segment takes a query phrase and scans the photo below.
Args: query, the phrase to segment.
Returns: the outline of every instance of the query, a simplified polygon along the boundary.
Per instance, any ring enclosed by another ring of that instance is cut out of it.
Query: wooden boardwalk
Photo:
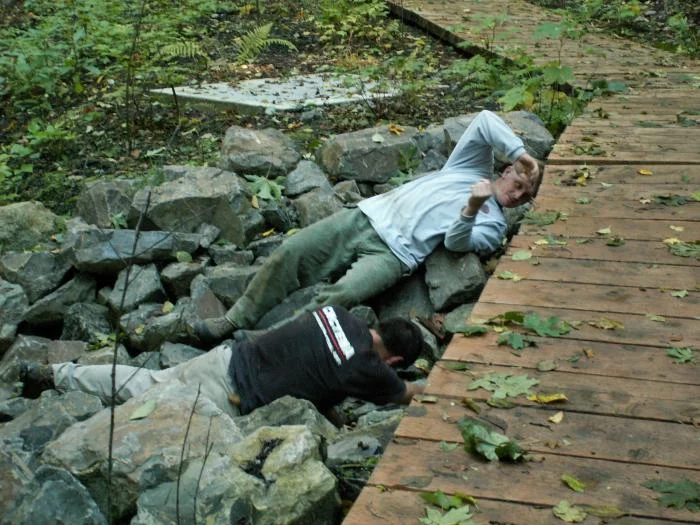
[[[419,496],[424,491],[467,494],[478,499],[475,523],[534,525],[565,523],[554,516],[551,508],[562,500],[581,505],[618,507],[626,516],[614,519],[588,515],[582,524],[641,525],[700,522],[700,512],[661,506],[656,499],[659,494],[641,485],[646,480],[700,481],[700,376],[698,365],[677,363],[665,352],[672,347],[700,348],[700,259],[672,254],[665,240],[674,238],[690,243],[700,240],[700,203],[691,197],[700,190],[700,63],[607,35],[593,34],[561,47],[562,62],[573,67],[579,86],[597,78],[622,81],[631,88],[623,94],[596,100],[567,129],[552,152],[537,201],[537,212],[559,211],[559,219],[549,226],[523,225],[494,273],[509,271],[523,277],[519,282],[491,278],[472,314],[473,324],[509,311],[534,312],[543,317],[558,316],[576,327],[560,338],[536,337],[537,347],[517,352],[497,344],[497,332],[478,337],[456,336],[430,374],[426,394],[434,396],[431,403],[413,402],[370,480],[343,524],[418,524],[427,504]],[[531,41],[531,32],[543,21],[557,21],[557,16],[521,1],[480,1],[396,0],[394,11],[453,43],[466,39],[483,47],[485,35],[474,29],[483,14],[506,13],[509,18],[490,45],[492,51],[507,56],[520,47],[542,64],[558,57],[558,43]],[[482,461],[444,443],[463,443],[456,422],[463,416],[480,417],[522,445],[534,461],[516,464]],[[495,371],[539,379],[536,392],[563,392],[569,401],[558,405],[539,405],[519,396],[513,409],[490,408],[485,390],[466,390],[476,377]],[[573,492],[560,479],[566,473],[586,483],[584,493]],[[479,401],[479,416],[460,403],[467,396]],[[509,255],[527,249],[533,257],[516,262]],[[457,361],[469,364],[469,371],[455,371],[449,365]],[[539,371],[541,361],[554,361],[555,370]],[[615,329],[599,328],[601,319],[619,323]],[[547,418],[563,410],[563,421],[554,425]],[[686,204],[673,206],[674,195],[687,198]],[[598,155],[586,155],[594,144]]]

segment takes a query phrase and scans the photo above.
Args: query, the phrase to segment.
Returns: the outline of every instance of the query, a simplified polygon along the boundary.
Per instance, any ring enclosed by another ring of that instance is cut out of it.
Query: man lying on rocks
[[[385,290],[413,271],[443,242],[447,249],[459,252],[491,253],[500,246],[507,224],[501,207],[514,207],[525,203],[532,198],[539,181],[539,168],[536,160],[527,153],[521,139],[494,113],[483,110],[465,131],[442,169],[412,181],[386,193],[361,201],[357,208],[343,210],[302,230],[285,241],[266,261],[241,296],[223,317],[197,322],[192,328],[201,341],[211,343],[221,340],[237,329],[251,329],[262,316],[296,289],[334,278],[332,283],[324,285],[306,310],[329,304],[351,307]],[[495,182],[491,182],[494,168],[494,150],[512,162]]]
[[[172,368],[158,371],[122,365],[116,367],[116,402],[121,403],[159,383],[175,380],[197,387],[220,408],[232,417],[245,414],[286,395],[309,400],[322,412],[338,423],[330,410],[346,397],[351,396],[378,404],[399,403],[407,404],[413,395],[422,391],[422,386],[401,380],[393,367],[409,367],[421,353],[424,344],[420,329],[410,321],[403,319],[392,319],[380,322],[375,331],[342,307],[326,306],[311,312],[307,312],[281,327],[270,331],[252,340],[218,346],[207,353]],[[49,365],[22,363],[20,375],[26,397],[37,397],[41,391],[54,388],[62,392],[77,390],[97,396],[105,403],[109,403],[112,394],[111,365],[77,365],[71,362]]]

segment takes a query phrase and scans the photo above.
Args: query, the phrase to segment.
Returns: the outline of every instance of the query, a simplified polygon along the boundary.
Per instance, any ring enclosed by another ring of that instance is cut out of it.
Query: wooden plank
[[[668,206],[656,203],[655,197],[661,195],[669,195],[668,193],[654,192],[652,197],[641,197],[652,202],[625,199],[621,196],[617,198],[607,195],[603,196],[599,194],[589,202],[584,204],[575,201],[586,194],[573,193],[569,197],[552,196],[543,192],[538,195],[536,212],[549,211],[555,211],[568,214],[570,220],[593,217],[617,219],[615,218],[654,220],[700,221],[700,202],[693,202],[678,206]]]
[[[606,245],[606,240],[599,238],[564,238],[567,242],[566,246],[547,245],[543,246],[533,244],[544,236],[540,235],[518,235],[512,239],[508,252],[509,256],[516,250],[527,249],[532,250],[535,257],[546,257],[568,259],[581,259],[599,261],[612,261],[631,262],[645,264],[663,264],[695,267],[700,266],[700,261],[696,258],[678,256],[671,254],[666,245],[658,242],[626,240],[624,245],[612,248]],[[582,240],[587,240],[587,244],[577,244]]]
[[[571,323],[577,323],[577,329],[564,336],[568,339],[625,344],[659,346],[669,347],[688,346],[695,348],[700,347],[700,322],[696,320],[677,318],[668,318],[665,323],[658,323],[643,315],[633,315],[617,313],[604,316],[599,313],[573,309],[567,309],[556,306],[552,303],[552,307],[535,307],[529,306],[525,308],[519,305],[489,303],[480,301],[475,306],[472,312],[473,318],[482,319],[488,319],[508,311],[518,310],[538,313],[541,316],[557,316]],[[624,325],[624,329],[604,330],[587,324],[599,320],[602,316],[619,322]]]
[[[588,166],[589,172],[593,177],[585,188],[575,186],[583,189],[593,187],[600,187],[600,182],[612,184],[658,185],[663,184],[700,184],[700,172],[696,166],[655,164],[649,163],[635,163],[630,165]],[[581,163],[573,163],[568,165],[547,165],[544,172],[542,188],[548,185],[552,185],[557,181],[565,180],[573,178],[580,167]],[[638,169],[648,169],[653,172],[653,176],[642,176],[638,174]]]
[[[564,235],[572,237],[601,237],[595,233],[600,229],[612,228],[611,236],[621,236],[626,240],[657,241],[661,243],[664,239],[675,237],[685,242],[692,242],[696,240],[696,222],[669,220],[615,219],[614,223],[608,218],[591,217],[585,221],[558,221],[551,225],[543,227],[532,225],[522,225],[520,231],[529,235]],[[671,226],[685,228],[680,232],[674,231]]]
[[[691,425],[677,423],[615,417],[592,414],[585,414],[568,411],[566,404],[544,408],[518,407],[511,409],[497,409],[489,407],[486,403],[479,403],[480,411],[479,415],[451,399],[444,398],[433,404],[411,404],[394,435],[398,437],[450,442],[464,444],[457,422],[464,417],[474,418],[493,424],[530,453],[547,453],[592,459],[634,463],[700,471],[700,454],[688,454],[687,445],[698,441],[699,430]],[[565,414],[560,424],[551,423],[548,418],[560,411]]]
[[[488,365],[494,365],[536,369],[538,364],[543,361],[552,361],[558,371],[589,375],[616,377],[652,381],[661,381],[699,386],[700,382],[697,366],[676,364],[666,353],[667,346],[657,347],[634,345],[624,345],[574,340],[563,337],[557,338],[531,336],[537,345],[518,352],[514,351],[508,346],[497,344],[499,334],[492,332],[479,337],[467,337],[460,334],[455,334],[441,359]],[[434,366],[443,366],[440,362]]]
[[[457,402],[466,396],[474,399],[487,400],[492,394],[482,389],[469,391],[468,387],[475,379],[489,373],[505,373],[513,375],[526,375],[539,381],[539,385],[532,390],[536,392],[564,392],[569,399],[565,406],[567,411],[633,418],[655,419],[661,421],[692,423],[700,417],[700,386],[674,383],[655,382],[652,389],[647,380],[597,376],[555,371],[544,372],[528,369],[520,372],[512,367],[474,365],[469,372],[456,372],[439,367],[433,367],[425,389],[426,394],[454,398]],[[523,397],[511,399],[517,405],[535,407],[540,405]]]
[[[680,471],[676,469],[569,457],[550,454],[540,454],[541,461],[511,465],[498,462],[485,463],[467,454],[459,448],[448,452],[441,451],[437,443],[405,439],[390,444],[381,462],[371,477],[371,483],[391,488],[409,488],[429,491],[458,492],[469,494],[477,498],[499,499],[516,503],[553,506],[564,498],[575,504],[614,505],[633,516],[654,519],[672,519],[697,524],[700,516],[687,510],[661,507],[656,500],[657,493],[640,485],[643,481],[659,479],[678,481],[684,477],[697,482],[700,476],[696,471]],[[575,493],[564,486],[561,480],[562,474],[569,474],[587,484],[584,493]]]
[[[680,298],[672,296],[670,291],[658,289],[565,282],[558,283],[526,279],[519,282],[490,279],[481,295],[480,301],[497,304],[518,305],[522,307],[545,307],[553,305],[564,308],[576,309],[596,313],[628,313],[645,315],[651,313],[669,317],[693,319],[700,313],[700,292],[690,291],[681,287],[688,283],[677,283],[675,291],[686,290],[687,296]],[[654,312],[649,312],[650,308],[654,308]]]
[[[593,199],[600,199],[604,201],[626,201],[637,203],[641,199],[648,199],[653,201],[655,196],[676,195],[681,195],[688,198],[689,202],[685,206],[695,210],[696,216],[700,218],[700,202],[692,200],[692,193],[697,191],[697,184],[685,183],[674,183],[654,184],[651,180],[655,175],[647,176],[637,176],[641,179],[645,178],[649,181],[645,184],[641,181],[637,183],[623,183],[604,186],[595,180],[585,186],[571,186],[560,184],[554,184],[555,180],[552,179],[542,184],[537,198],[537,208],[541,207],[544,203],[543,199],[555,199],[572,202],[581,197],[587,197]],[[657,204],[652,205],[673,213],[676,209],[671,206],[665,206]]]
[[[360,495],[343,521],[343,525],[409,525],[418,524],[418,518],[424,517],[426,504],[420,496],[420,491],[396,489],[389,490],[369,485]],[[562,521],[554,516],[549,506],[535,506],[480,498],[474,516],[475,523],[510,525],[563,525]],[[615,525],[671,525],[679,523],[657,519],[647,519],[625,516],[609,522]],[[584,525],[590,521],[586,520]]]
[[[590,155],[581,155],[576,153],[573,146],[561,145],[563,146],[555,146],[548,159],[548,163],[561,164],[569,164],[573,162],[596,164],[621,164],[645,162],[664,162],[670,164],[700,164],[700,153],[695,154],[691,153],[681,153],[673,151],[667,152],[635,152],[617,151],[609,153],[604,156]]]
[[[700,289],[700,273],[696,267],[686,266],[657,265],[646,263],[588,260],[575,260],[560,258],[538,258],[539,264],[533,265],[528,261],[515,261],[506,257],[501,259],[495,276],[506,271],[512,272],[528,281],[533,280],[563,283],[610,285],[643,288],[648,290],[686,289]],[[649,306],[649,310],[655,310],[653,301]],[[517,285],[523,282],[513,283]]]

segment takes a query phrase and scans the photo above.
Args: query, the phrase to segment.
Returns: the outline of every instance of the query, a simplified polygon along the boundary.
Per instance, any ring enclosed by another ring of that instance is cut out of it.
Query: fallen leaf
[[[404,132],[404,128],[398,125],[392,123],[388,125],[388,131],[393,134],[396,135],[400,135]]]
[[[561,480],[570,488],[576,492],[580,492],[580,493],[584,492],[586,485],[582,482],[574,477],[568,474],[562,474]]]
[[[523,277],[517,274],[510,271],[504,271],[497,275],[497,278],[503,280],[512,280],[513,282],[517,282],[523,279]]]
[[[480,422],[472,418],[464,417],[459,421],[458,426],[464,440],[464,447],[467,452],[479,454],[490,461],[502,460],[511,461],[520,461],[524,459],[525,453],[515,442],[510,440],[504,435],[491,430]]]
[[[256,195],[253,195],[251,198],[251,206],[256,209],[259,209],[259,203]]]
[[[372,135],[371,140],[376,143],[382,143],[386,140],[385,139],[380,133],[376,133]]]
[[[653,171],[649,169],[640,169],[636,172],[640,175],[645,176],[651,176],[653,175]]]
[[[602,182],[600,182],[600,185],[605,189],[609,188],[615,185],[613,184]]]
[[[562,410],[547,419],[552,423],[557,424],[561,423],[564,417],[564,414]]]
[[[642,204],[650,204],[652,202],[651,199],[647,198],[640,198],[639,201]]]
[[[171,312],[174,308],[173,302],[167,301],[163,304],[162,309],[162,313],[167,314]]]
[[[595,321],[588,321],[588,324],[594,327],[606,330],[611,330],[624,329],[624,325],[622,322],[611,319],[602,316],[599,320]]]
[[[646,314],[646,317],[650,320],[656,322],[666,323],[666,319],[662,316],[655,315],[651,314]]]
[[[537,393],[528,395],[527,399],[535,402],[539,404],[548,404],[560,402],[564,401],[568,401],[566,394],[562,393]]]
[[[481,409],[478,403],[474,400],[466,397],[461,400],[461,404],[474,412],[478,415],[481,411]]]
[[[687,296],[688,295],[688,291],[686,290],[678,290],[680,291],[671,292],[671,296],[679,298],[683,298]]]
[[[549,440],[544,442],[544,445],[551,449],[554,449],[559,448],[560,445],[558,441],[556,440]]]
[[[552,360],[542,360],[537,363],[536,366],[539,371],[544,371],[542,372],[555,370],[557,367],[556,361]]]
[[[680,226],[670,225],[670,229],[677,232],[682,232],[686,229],[684,227]]]
[[[532,252],[531,252],[527,250],[518,250],[512,254],[512,260],[517,261],[522,261],[527,260],[532,258]]]
[[[594,355],[594,353],[592,349],[585,348],[583,351],[584,355],[589,359],[593,359]]]
[[[585,504],[580,506],[584,511],[591,515],[602,518],[619,518],[628,514],[617,507],[612,505],[608,505],[594,506]]]
[[[276,229],[272,228],[262,233],[261,236],[264,238],[274,235]]]
[[[582,198],[577,198],[575,202],[578,204],[590,204],[592,200],[591,198],[585,197],[580,197]]]
[[[134,333],[137,335],[141,335],[145,330],[145,325],[143,324],[138,324],[134,329]]]
[[[130,420],[136,420],[145,418],[149,416],[155,409],[157,405],[155,400],[149,400],[138,408],[132,412],[132,413],[129,417]]]
[[[459,446],[458,443],[448,443],[444,441],[441,441],[439,445],[440,450],[443,452],[450,452],[454,450]]]
[[[663,243],[670,246],[684,242],[677,238],[668,238],[663,240]]]
[[[194,260],[193,259],[191,254],[185,251],[177,251],[175,255],[176,258],[178,262],[185,263],[190,263]]]
[[[595,232],[599,235],[610,235],[612,232],[611,227],[607,227],[607,228],[600,229]]]
[[[574,523],[582,522],[586,518],[587,514],[582,508],[571,504],[566,500],[561,500],[552,510],[554,515],[565,522]]]

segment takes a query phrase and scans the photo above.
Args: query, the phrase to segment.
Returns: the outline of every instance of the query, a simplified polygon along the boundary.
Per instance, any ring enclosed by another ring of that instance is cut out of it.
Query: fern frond
[[[192,41],[181,41],[183,42],[178,42],[161,47],[160,54],[165,58],[195,58],[199,57],[205,60],[209,59],[199,43]]]
[[[249,62],[253,60],[266,48],[272,45],[279,45],[291,50],[297,50],[296,46],[292,43],[283,39],[269,37],[273,24],[269,23],[253,29],[241,36],[234,39],[233,44],[236,49],[237,53],[236,61],[240,63]]]

